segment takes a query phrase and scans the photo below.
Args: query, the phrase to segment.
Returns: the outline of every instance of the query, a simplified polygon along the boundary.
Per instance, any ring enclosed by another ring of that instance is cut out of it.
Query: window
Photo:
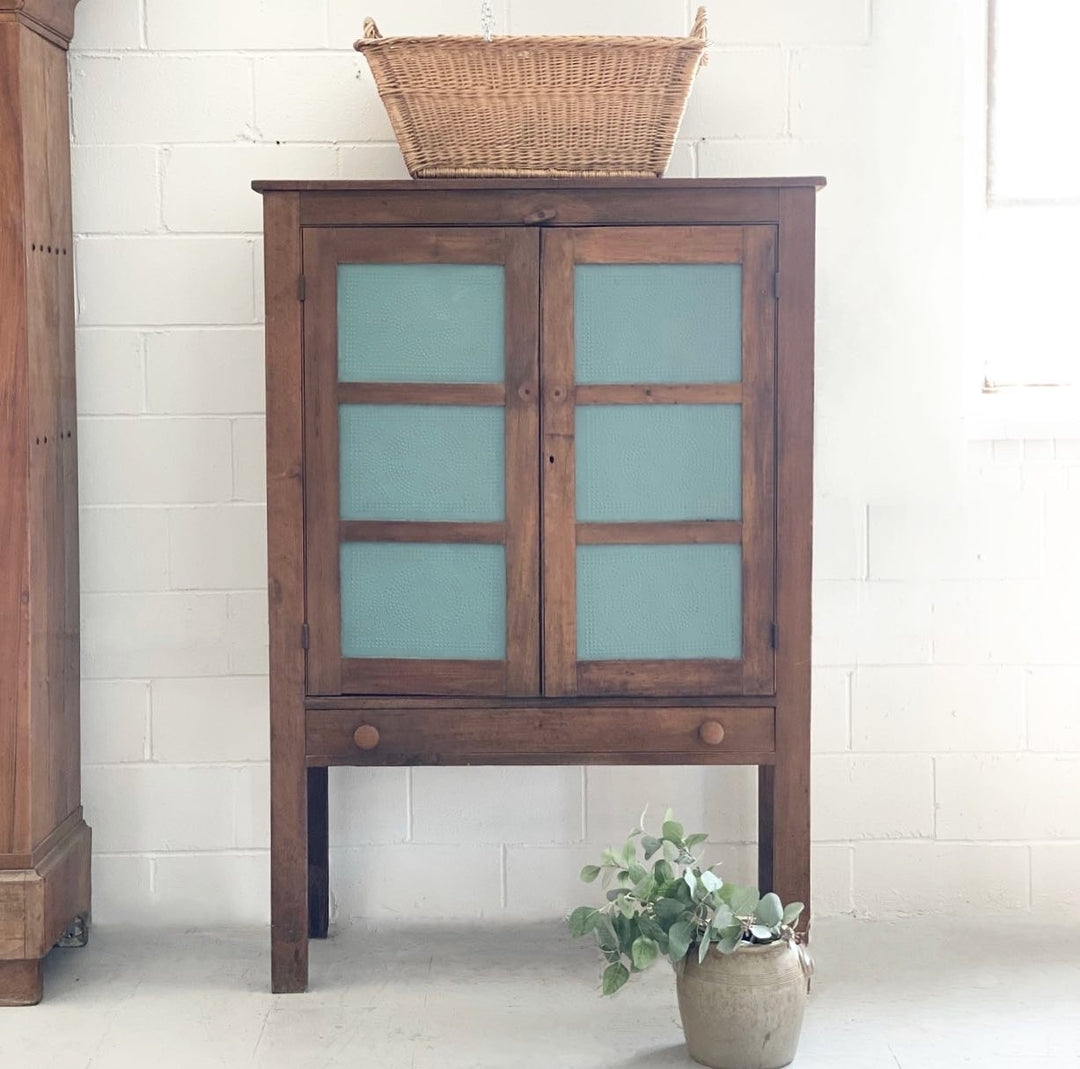
[[[1080,419],[1080,332],[1075,310],[1080,292],[1080,139],[1077,122],[1080,111],[1080,66],[1074,53],[1080,36],[1080,4],[1073,0],[988,0],[983,39],[985,139],[979,137],[982,175],[979,210],[973,213],[970,247],[972,346],[978,357],[981,392],[1004,414],[1027,419],[1034,416]]]

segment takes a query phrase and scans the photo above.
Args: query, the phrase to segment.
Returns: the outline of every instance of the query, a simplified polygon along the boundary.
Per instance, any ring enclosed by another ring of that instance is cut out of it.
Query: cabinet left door
[[[305,229],[303,246],[305,379],[306,609],[309,629],[308,692],[313,695],[536,695],[539,691],[539,581],[538,400],[539,234],[534,230],[502,228]]]

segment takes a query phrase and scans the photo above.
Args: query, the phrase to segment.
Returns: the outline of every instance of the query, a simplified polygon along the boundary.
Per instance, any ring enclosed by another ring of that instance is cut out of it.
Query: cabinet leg
[[[811,892],[810,869],[810,799],[808,762],[801,760],[779,760],[772,770],[771,794],[772,798],[772,888],[785,904],[800,900],[806,906],[800,922],[800,928],[808,929],[810,922]]]
[[[10,1007],[35,1005],[41,1001],[43,996],[42,966],[39,958],[30,960],[8,960],[0,961],[0,1007]]]
[[[297,993],[306,990],[308,979],[308,865],[307,778],[302,739],[289,753],[283,741],[280,749],[285,751],[271,764],[271,986],[274,993]],[[272,729],[272,755],[279,740]]]
[[[758,886],[762,894],[773,889],[774,877],[774,766],[761,764],[758,768]]]
[[[307,814],[308,842],[308,882],[309,934],[311,938],[325,939],[328,935],[329,917],[329,857],[328,806],[328,769],[324,767],[308,768],[307,775],[308,805]]]

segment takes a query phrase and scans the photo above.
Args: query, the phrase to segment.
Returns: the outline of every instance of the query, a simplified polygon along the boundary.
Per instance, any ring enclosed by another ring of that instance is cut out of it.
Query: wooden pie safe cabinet
[[[328,916],[327,766],[335,765],[496,764],[743,764],[759,769],[759,884],[786,899],[810,902],[809,789],[814,230],[816,178],[740,180],[477,180],[390,182],[258,182],[265,209],[272,808],[272,979],[274,991],[301,991],[308,981],[308,937],[326,935]]]

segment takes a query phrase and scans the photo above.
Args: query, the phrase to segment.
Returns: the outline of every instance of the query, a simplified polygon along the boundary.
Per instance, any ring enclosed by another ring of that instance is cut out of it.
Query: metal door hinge
[[[779,299],[781,294],[781,276],[779,271],[775,271],[773,277],[774,299]]]
[[[301,648],[306,651],[309,649],[310,637],[309,625],[307,623],[303,623],[301,629]]]
[[[771,648],[775,651],[778,647],[778,628],[777,623],[773,622],[770,629],[770,638]]]
[[[306,276],[301,273],[298,277],[297,294],[299,302],[303,302],[306,300]]]

